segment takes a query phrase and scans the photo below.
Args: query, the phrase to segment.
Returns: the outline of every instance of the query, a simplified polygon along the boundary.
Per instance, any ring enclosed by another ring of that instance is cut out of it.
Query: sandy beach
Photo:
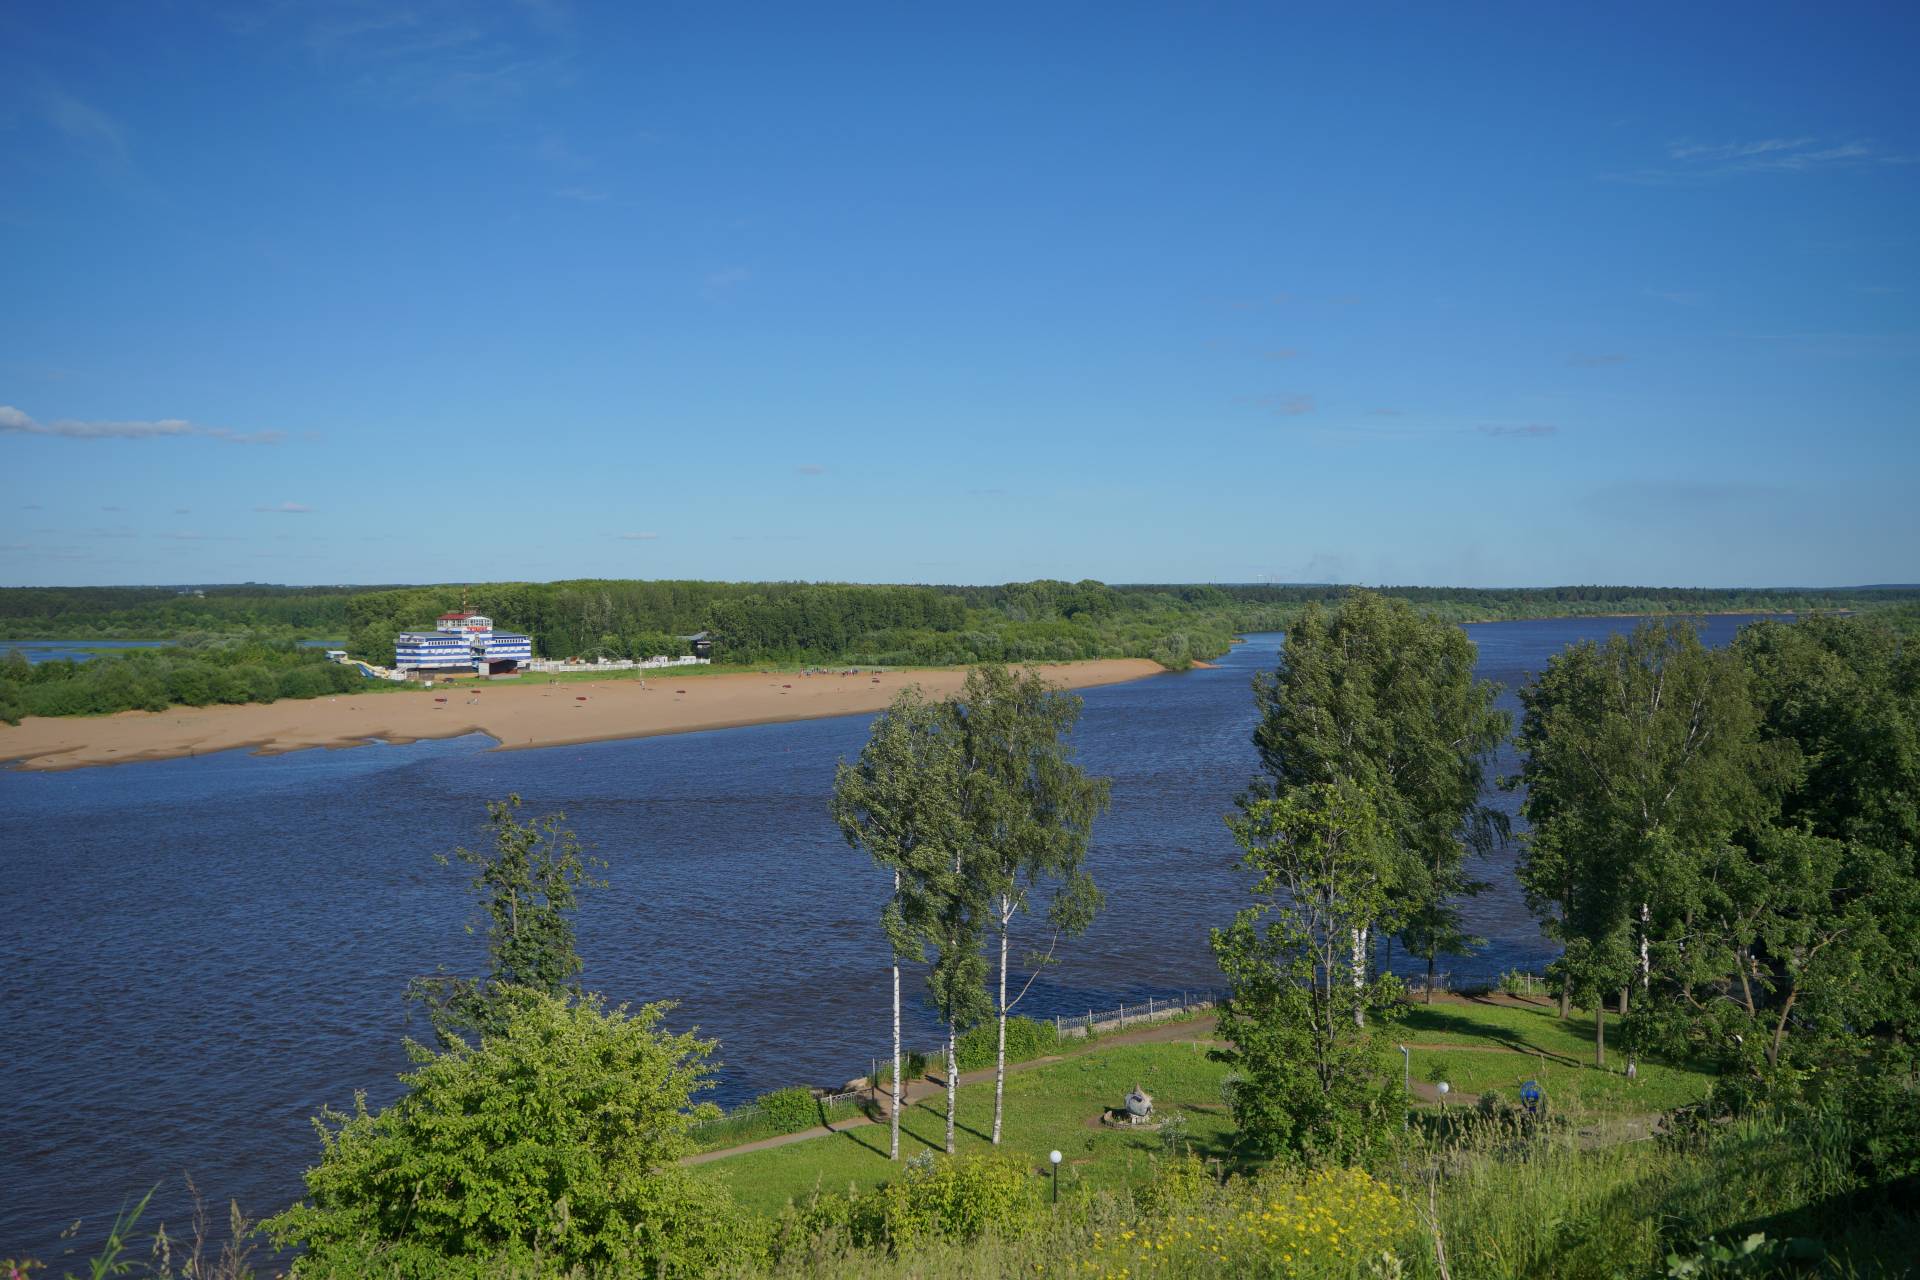
[[[904,687],[918,684],[930,698],[956,693],[965,677],[964,669],[847,674],[774,673],[677,676],[664,672],[646,679],[552,682],[534,675],[514,681],[470,682],[362,696],[346,694],[325,698],[87,717],[28,717],[18,726],[0,725],[0,761],[31,769],[52,770],[172,758],[245,748],[266,754],[486,733],[507,749],[539,747],[879,711]],[[1047,664],[1037,669],[1062,688],[1086,688],[1161,674],[1159,665],[1141,658]]]

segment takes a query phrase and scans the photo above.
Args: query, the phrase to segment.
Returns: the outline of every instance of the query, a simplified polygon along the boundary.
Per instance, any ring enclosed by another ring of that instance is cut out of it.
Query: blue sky
[[[1920,17],[1914,6],[1558,6],[447,4],[19,4],[0,7],[0,470],[0,583],[373,582],[612,576],[987,582],[1028,578],[1429,583],[1834,584],[1920,580]]]

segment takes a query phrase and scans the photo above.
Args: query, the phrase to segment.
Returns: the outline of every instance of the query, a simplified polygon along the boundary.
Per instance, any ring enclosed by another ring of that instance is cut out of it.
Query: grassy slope
[[[1202,1153],[1220,1147],[1231,1126],[1219,1093],[1226,1067],[1208,1060],[1204,1041],[1095,1046],[1081,1055],[1008,1075],[1004,1148],[1043,1166],[1050,1148],[1063,1150],[1062,1189],[1115,1188],[1140,1182],[1162,1148],[1158,1133],[1131,1134],[1088,1125],[1137,1083],[1154,1095],[1159,1113],[1184,1112],[1191,1142]],[[1591,1068],[1591,1021],[1560,1021],[1551,1007],[1467,1002],[1412,1007],[1390,1034],[1394,1043],[1460,1045],[1459,1049],[1413,1049],[1413,1078],[1423,1081],[1438,1066],[1464,1103],[1488,1088],[1515,1099],[1522,1080],[1539,1077],[1561,1114],[1641,1114],[1662,1110],[1704,1096],[1708,1076],[1684,1067],[1642,1062],[1638,1081],[1630,1085],[1620,1073],[1625,1061],[1610,1051],[1608,1071]],[[888,1129],[879,1124],[699,1166],[701,1174],[724,1181],[743,1205],[768,1214],[813,1192],[871,1188],[885,1182],[896,1169],[886,1158]],[[988,1149],[993,1089],[986,1083],[961,1089],[958,1144],[962,1153]],[[903,1116],[903,1154],[942,1149],[944,1139],[944,1099],[935,1097]]]

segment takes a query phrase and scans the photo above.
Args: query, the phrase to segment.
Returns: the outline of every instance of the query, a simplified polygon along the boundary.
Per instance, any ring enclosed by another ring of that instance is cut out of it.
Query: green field
[[[1116,1107],[1136,1083],[1153,1095],[1158,1116],[1184,1115],[1187,1140],[1200,1155],[1223,1155],[1232,1124],[1220,1091],[1228,1068],[1207,1058],[1211,1022],[1200,1020],[1182,1040],[1142,1044],[1098,1042],[1064,1060],[1044,1063],[1007,1075],[1004,1148],[1043,1168],[1051,1148],[1063,1151],[1061,1193],[1116,1188],[1141,1183],[1166,1145],[1162,1133],[1104,1129],[1097,1122],[1103,1109]],[[1469,1106],[1486,1090],[1516,1101],[1523,1080],[1540,1079],[1556,1113],[1574,1119],[1646,1115],[1701,1099],[1712,1081],[1705,1071],[1643,1059],[1636,1082],[1624,1077],[1624,1058],[1610,1051],[1607,1071],[1591,1067],[1591,1016],[1561,1022],[1552,1006],[1473,1001],[1410,1007],[1389,1033],[1395,1044],[1461,1046],[1411,1049],[1413,1079],[1422,1082],[1437,1072],[1452,1085],[1457,1106]],[[888,1180],[899,1168],[887,1159],[888,1128],[882,1123],[698,1165],[699,1173],[725,1183],[744,1207],[770,1214],[813,1193],[873,1188]],[[961,1088],[957,1137],[961,1153],[990,1149],[992,1086],[987,1082]],[[944,1146],[944,1096],[935,1095],[903,1115],[902,1154],[939,1150]]]

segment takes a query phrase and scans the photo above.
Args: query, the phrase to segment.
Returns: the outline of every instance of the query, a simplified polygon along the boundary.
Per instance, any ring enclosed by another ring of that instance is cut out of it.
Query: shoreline
[[[675,734],[879,712],[904,688],[917,685],[932,699],[956,693],[967,675],[964,667],[874,673],[805,675],[786,673],[726,673],[683,680],[667,669],[654,678],[553,682],[535,677],[512,683],[462,683],[371,695],[343,694],[321,698],[80,717],[26,717],[19,726],[0,725],[0,767],[44,772],[181,758],[239,749],[270,756],[315,748],[338,749],[484,734],[506,751]],[[1127,682],[1167,672],[1147,659],[1100,659],[1035,666],[1052,682],[1070,690]]]

